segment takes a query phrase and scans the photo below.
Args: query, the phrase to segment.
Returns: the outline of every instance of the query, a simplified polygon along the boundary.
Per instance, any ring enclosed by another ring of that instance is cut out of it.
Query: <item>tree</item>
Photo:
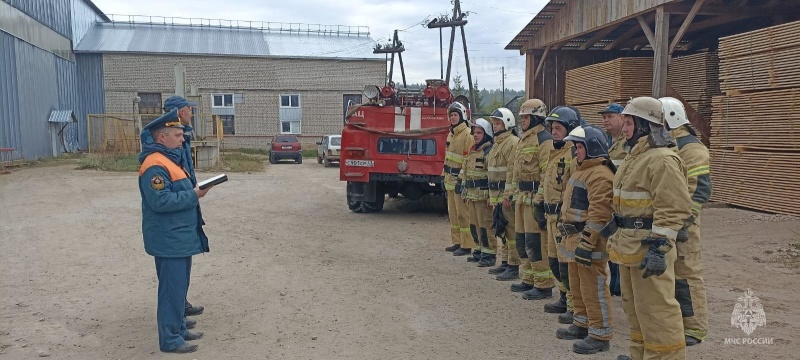
[[[479,91],[478,83],[477,79],[476,79],[473,86],[474,100],[473,98],[474,104],[474,108],[473,112],[480,113],[483,107],[483,104],[484,100],[480,90]]]
[[[452,81],[453,85],[451,90],[453,95],[455,96],[462,95],[466,95],[468,91],[464,88],[461,76],[460,74],[458,75],[453,76]]]

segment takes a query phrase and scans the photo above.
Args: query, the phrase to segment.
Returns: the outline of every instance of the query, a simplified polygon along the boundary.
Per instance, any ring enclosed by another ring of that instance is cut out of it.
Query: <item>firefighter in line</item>
[[[543,189],[541,185],[542,175],[547,168],[550,154],[553,148],[552,136],[544,129],[544,120],[548,114],[546,105],[540,99],[530,99],[523,103],[520,108],[522,134],[519,142],[516,146],[512,180],[517,183],[517,192],[515,196],[515,217],[516,245],[521,260],[522,282],[511,286],[512,292],[523,292],[523,298],[527,300],[537,300],[552,297],[552,289],[554,285],[553,275],[545,258],[547,251],[545,224],[536,220],[544,218],[534,214],[535,209],[534,204],[541,202]]]
[[[569,265],[568,275],[573,308],[573,324],[566,328],[557,329],[556,337],[560,339],[576,340],[572,347],[573,351],[580,354],[592,354],[609,350],[611,339],[613,335],[612,320],[611,297],[607,281],[607,239],[599,234],[612,217],[613,184],[615,167],[609,158],[606,134],[598,127],[590,125],[574,129],[565,140],[574,143],[575,162],[576,166],[564,192],[564,201],[558,226],[566,252],[563,256]]]
[[[687,167],[688,190],[692,201],[692,218],[678,234],[676,243],[677,259],[675,266],[676,283],[675,288],[676,297],[681,306],[685,338],[687,346],[692,346],[706,339],[708,335],[708,320],[706,291],[702,273],[700,226],[699,218],[703,203],[707,203],[712,193],[709,164],[710,158],[708,149],[697,139],[695,131],[690,127],[684,106],[679,100],[669,97],[661,98],[666,123],[677,145],[674,149]]]
[[[609,153],[610,159],[617,168],[623,163],[627,153],[624,147],[626,140],[625,136],[622,132],[622,128],[624,121],[624,116],[621,114],[625,107],[617,103],[611,103],[598,113],[601,114],[603,119],[602,123],[605,131],[608,136],[609,144]],[[619,266],[613,262],[609,262],[610,278],[610,289],[612,296],[620,296],[619,271]]]
[[[561,244],[562,238],[556,226],[562,205],[562,195],[572,172],[573,157],[572,152],[572,143],[564,140],[568,134],[580,125],[580,115],[573,109],[563,106],[559,106],[552,110],[545,120],[549,126],[553,139],[554,148],[550,154],[549,164],[543,177],[543,201],[538,204],[540,214],[544,215],[546,219],[548,264],[560,291],[560,297],[553,303],[544,305],[544,312],[562,314],[572,310],[572,305],[567,286],[568,282],[567,264],[559,253],[558,248]]]
[[[490,117],[494,134],[494,144],[486,158],[486,163],[488,171],[489,189],[489,205],[500,210],[507,223],[501,242],[498,246],[498,256],[501,261],[501,265],[488,271],[491,275],[497,275],[496,280],[505,281],[517,279],[519,275],[518,271],[520,263],[520,259],[516,249],[516,239],[513,206],[512,202],[516,184],[512,182],[510,168],[514,162],[514,150],[520,139],[512,132],[517,123],[512,112],[506,108],[497,108]]]
[[[472,127],[472,133],[474,145],[469,150],[459,176],[463,189],[461,197],[467,204],[469,211],[469,228],[474,244],[474,258],[480,267],[494,266],[496,261],[496,243],[492,230],[492,208],[489,204],[489,188],[488,171],[486,163],[486,157],[493,145],[493,132],[492,125],[486,120],[482,118],[477,118]]]
[[[471,253],[473,241],[470,234],[467,204],[461,199],[462,185],[458,180],[458,176],[464,163],[465,156],[473,145],[473,141],[467,121],[467,110],[460,102],[454,102],[448,109],[448,118],[451,124],[449,133],[446,142],[445,162],[443,172],[444,183],[448,204],[448,210],[451,226],[451,240],[453,245],[444,249],[456,256],[463,256]]]
[[[628,317],[631,338],[630,357],[637,360],[666,359],[685,359],[685,339],[680,305],[675,297],[675,262],[678,254],[674,248],[678,233],[691,216],[691,201],[688,191],[686,168],[678,155],[668,148],[675,145],[663,123],[661,101],[650,97],[638,97],[630,101],[623,112],[625,119],[623,129],[629,154],[616,173],[614,180],[613,218],[602,231],[604,235],[613,234],[608,243],[609,258],[620,265],[620,274],[623,309]],[[617,359],[630,359],[623,355]]]
[[[180,122],[184,129],[184,141],[182,145],[182,149],[183,155],[181,161],[181,165],[186,170],[193,185],[197,185],[193,156],[191,145],[192,136],[191,132],[193,130],[191,126],[192,110],[197,104],[189,101],[179,95],[175,95],[165,99],[163,109],[166,114],[174,109],[178,109],[177,111]],[[184,312],[185,316],[193,316],[202,314],[204,310],[204,306],[194,306],[186,299]],[[186,324],[189,329],[195,328],[196,320],[190,319],[186,319]],[[201,223],[204,223],[201,212],[200,217]]]

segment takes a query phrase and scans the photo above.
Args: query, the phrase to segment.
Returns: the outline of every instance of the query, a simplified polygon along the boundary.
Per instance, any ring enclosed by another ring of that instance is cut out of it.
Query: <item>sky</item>
[[[135,0],[92,0],[105,14],[173,16],[177,17],[282,22],[335,25],[368,26],[372,38],[382,44],[390,39],[395,29],[404,30],[398,34],[406,49],[403,55],[407,81],[411,83],[422,83],[426,79],[440,77],[439,34],[438,29],[429,29],[420,24],[426,19],[430,20],[446,13],[452,14],[451,0],[414,0],[392,1],[343,0],[339,1],[321,0],[266,1],[262,0]],[[505,67],[505,85],[507,89],[524,90],[525,58],[516,51],[503,49],[548,1],[546,0],[508,0],[500,2],[490,2],[483,0],[461,0],[461,10],[468,13],[465,31],[473,80],[478,82],[479,88],[500,89],[502,78],[501,67]],[[457,29],[454,51],[453,75],[461,74],[466,87],[466,68],[464,64],[460,33]],[[450,34],[448,28],[443,33],[445,72]],[[399,66],[395,65],[395,82],[400,83]]]

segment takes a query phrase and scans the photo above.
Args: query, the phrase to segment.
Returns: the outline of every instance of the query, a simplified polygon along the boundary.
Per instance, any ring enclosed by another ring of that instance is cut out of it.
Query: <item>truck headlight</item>
[[[368,85],[364,87],[363,94],[366,98],[370,100],[374,100],[378,98],[380,91],[379,87],[372,85]]]

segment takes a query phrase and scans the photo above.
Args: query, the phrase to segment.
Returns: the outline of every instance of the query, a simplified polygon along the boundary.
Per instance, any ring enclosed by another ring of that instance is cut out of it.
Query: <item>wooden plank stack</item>
[[[800,22],[795,22],[722,38],[719,45],[721,89],[725,94],[713,98],[711,150],[711,171],[714,188],[713,200],[764,211],[800,216],[800,188],[794,185],[800,177],[800,167],[796,165],[800,154],[800,63],[795,59],[800,58]]]

